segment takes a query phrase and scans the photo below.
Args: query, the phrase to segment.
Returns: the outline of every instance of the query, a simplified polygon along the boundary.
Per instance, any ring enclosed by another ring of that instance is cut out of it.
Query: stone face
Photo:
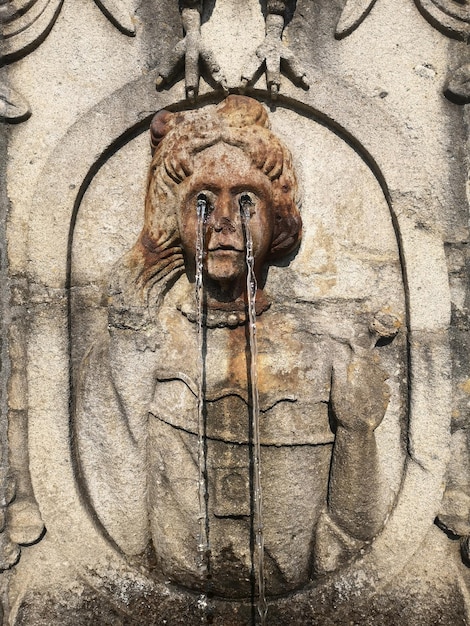
[[[24,6],[11,0],[0,5],[3,40],[0,80],[0,211],[0,267],[2,331],[0,402],[0,584],[5,624],[224,624],[468,624],[470,507],[468,310],[467,101],[468,4],[451,0],[350,0],[343,2],[228,0],[136,3],[131,0],[37,0]]]

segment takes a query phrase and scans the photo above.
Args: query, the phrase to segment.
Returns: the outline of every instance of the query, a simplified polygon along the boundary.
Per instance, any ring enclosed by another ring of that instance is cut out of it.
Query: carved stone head
[[[193,274],[197,231],[197,199],[203,196],[207,204],[205,227],[205,277],[216,293],[226,292],[220,299],[231,300],[237,297],[245,270],[245,245],[240,214],[240,199],[243,194],[249,197],[252,207],[250,223],[252,233],[256,272],[259,276],[265,264],[274,259],[286,256],[298,246],[301,236],[301,222],[297,197],[297,183],[290,152],[270,130],[266,110],[260,103],[248,97],[232,95],[217,106],[190,111],[174,113],[164,110],[156,114],[150,128],[152,152],[145,205],[144,227],[137,242],[123,260],[132,276],[132,293],[145,303],[150,290],[159,285],[157,291],[161,294],[170,280],[186,269],[190,278]],[[120,286],[113,285],[114,298],[118,293],[130,293],[124,275],[118,270]]]

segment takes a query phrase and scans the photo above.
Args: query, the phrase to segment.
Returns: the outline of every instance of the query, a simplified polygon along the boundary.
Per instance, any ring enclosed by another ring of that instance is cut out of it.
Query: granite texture
[[[470,623],[470,558],[468,150],[468,4],[451,0],[305,0],[289,1],[227,0],[140,2],[133,0],[37,0],[29,3],[0,2],[3,39],[0,75],[0,324],[2,331],[0,379],[0,583],[5,625],[96,624],[261,624],[462,625]],[[250,227],[253,236],[256,297],[251,323],[256,322],[257,355],[251,335],[244,251]],[[196,234],[201,238],[202,316],[198,335]],[[197,224],[198,206],[206,218]]]

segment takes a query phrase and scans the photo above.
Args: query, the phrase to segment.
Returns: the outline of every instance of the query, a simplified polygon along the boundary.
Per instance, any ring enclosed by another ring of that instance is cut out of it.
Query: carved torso
[[[332,363],[339,348],[330,338],[316,334],[291,311],[274,306],[257,319],[262,476],[270,478],[262,480],[267,582],[267,593],[278,594],[305,584],[310,579],[315,529],[319,515],[326,502],[328,474],[334,436],[329,423],[328,407]],[[204,584],[196,564],[199,509],[197,495],[197,353],[196,326],[176,311],[162,317],[164,342],[158,350],[155,391],[150,407],[148,448],[151,471],[148,485],[152,539],[160,566],[166,577],[185,586],[202,588]],[[249,387],[247,380],[249,353],[245,327],[205,329],[205,408],[209,497],[209,535],[214,593],[226,596],[249,596],[251,561],[250,527],[253,511],[252,468]]]
[[[138,332],[114,329],[103,346],[94,348],[84,364],[76,423],[79,459],[85,490],[103,528],[126,554],[139,554],[151,540],[164,578],[198,590],[205,585],[197,566],[198,506],[197,427],[197,327],[178,311],[171,292],[160,309],[157,323],[161,324],[156,343],[146,342]],[[295,308],[274,306],[257,319],[261,454],[267,593],[279,594],[305,585],[311,577],[316,524],[326,504],[328,477],[334,436],[329,423],[329,402],[332,365],[346,348],[326,335],[315,332],[314,321],[295,314]],[[209,499],[209,535],[214,592],[227,597],[250,595],[252,497],[251,434],[246,329],[241,327],[207,329],[205,333],[205,403]],[[117,459],[115,451],[119,445],[123,452]],[[101,382],[108,379],[108,392]]]

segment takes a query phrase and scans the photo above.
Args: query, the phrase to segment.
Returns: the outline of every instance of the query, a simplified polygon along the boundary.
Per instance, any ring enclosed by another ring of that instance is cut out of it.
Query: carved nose
[[[216,233],[225,232],[233,232],[236,230],[235,225],[236,214],[234,214],[234,208],[229,199],[219,198],[212,215],[213,221],[213,228]]]
[[[230,232],[235,232],[236,229],[234,223],[227,217],[223,216],[216,220],[214,224],[214,231],[218,233],[223,232],[225,233]]]

